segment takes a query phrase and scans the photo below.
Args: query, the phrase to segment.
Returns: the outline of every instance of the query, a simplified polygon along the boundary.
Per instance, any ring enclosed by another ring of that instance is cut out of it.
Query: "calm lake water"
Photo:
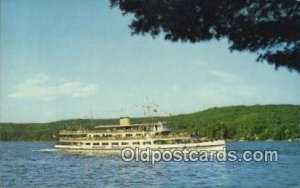
[[[1,187],[110,187],[216,187],[214,186],[224,187],[300,187],[300,142],[229,142],[226,148],[235,150],[259,149],[263,150],[270,149],[279,151],[278,162],[158,162],[154,166],[147,162],[123,162],[119,156],[102,156],[98,154],[88,153],[84,154],[59,152],[52,150],[54,143],[48,142],[0,142],[0,165]]]

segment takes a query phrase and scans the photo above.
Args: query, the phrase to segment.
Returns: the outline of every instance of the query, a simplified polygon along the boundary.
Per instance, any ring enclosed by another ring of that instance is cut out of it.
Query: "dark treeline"
[[[175,131],[185,131],[190,133],[197,134],[202,137],[215,138],[254,140],[266,140],[271,139],[276,140],[280,140],[300,138],[300,105],[256,105],[254,106],[237,106],[214,108],[194,113],[164,117],[144,118],[133,118],[131,122],[136,123],[155,121],[159,120],[164,121]],[[97,125],[118,124],[118,119],[91,120],[89,119],[78,119],[74,120],[66,120],[48,123],[0,123],[0,140],[7,141],[20,140],[24,141],[43,140],[55,140],[59,130],[64,129],[74,130],[79,129],[92,129]]]

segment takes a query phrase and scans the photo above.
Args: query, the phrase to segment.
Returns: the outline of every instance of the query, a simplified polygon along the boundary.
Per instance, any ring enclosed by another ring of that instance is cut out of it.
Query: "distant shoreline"
[[[254,105],[252,106],[240,106],[218,107],[212,108],[198,112],[192,113],[161,117],[153,117],[132,118],[133,123],[139,123],[159,120],[164,121],[175,131],[185,131],[191,133],[195,133],[201,137],[206,137],[214,139],[224,138],[227,140],[263,141],[272,140],[296,140],[300,138],[300,105]],[[58,131],[62,129],[76,130],[81,129],[93,129],[97,125],[118,124],[118,119],[75,119],[71,120],[65,120],[46,123],[0,123],[0,141],[56,141]]]

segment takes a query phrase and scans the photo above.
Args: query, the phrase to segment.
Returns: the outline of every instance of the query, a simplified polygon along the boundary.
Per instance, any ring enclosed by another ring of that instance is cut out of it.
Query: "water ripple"
[[[300,187],[300,142],[235,142],[229,143],[228,148],[241,150],[250,149],[277,149],[279,152],[279,162],[273,163],[259,163],[251,162],[241,163],[219,162],[158,162],[154,166],[149,163],[139,162],[123,162],[118,155],[103,155],[98,153],[66,152],[60,152],[52,148],[54,143],[46,142],[1,142],[0,149],[1,160],[0,167],[2,187],[217,187],[284,187]]]

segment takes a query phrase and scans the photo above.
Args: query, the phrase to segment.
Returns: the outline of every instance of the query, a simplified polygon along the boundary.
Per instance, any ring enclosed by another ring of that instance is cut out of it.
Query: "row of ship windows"
[[[101,135],[94,135],[94,137],[111,137],[114,135],[110,134],[101,134],[103,135],[99,134]],[[125,137],[132,137],[133,135],[134,134],[125,134]],[[143,136],[143,134],[138,133],[136,134],[135,135],[136,136]],[[122,134],[118,134],[115,136],[119,137],[122,137]]]
[[[110,144],[112,145],[112,146],[125,145],[129,145],[129,143],[127,142],[123,142],[119,144],[120,143],[114,142]],[[109,145],[109,143],[105,142],[101,143],[102,144],[100,145],[106,146]],[[140,145],[140,142],[132,142],[132,145]],[[144,142],[141,144],[146,145],[148,145],[152,143],[150,142]],[[101,144],[100,143],[94,143],[91,145],[99,145]],[[90,145],[92,144],[90,143],[85,143],[85,145]],[[83,145],[83,143],[81,143],[79,144]]]

